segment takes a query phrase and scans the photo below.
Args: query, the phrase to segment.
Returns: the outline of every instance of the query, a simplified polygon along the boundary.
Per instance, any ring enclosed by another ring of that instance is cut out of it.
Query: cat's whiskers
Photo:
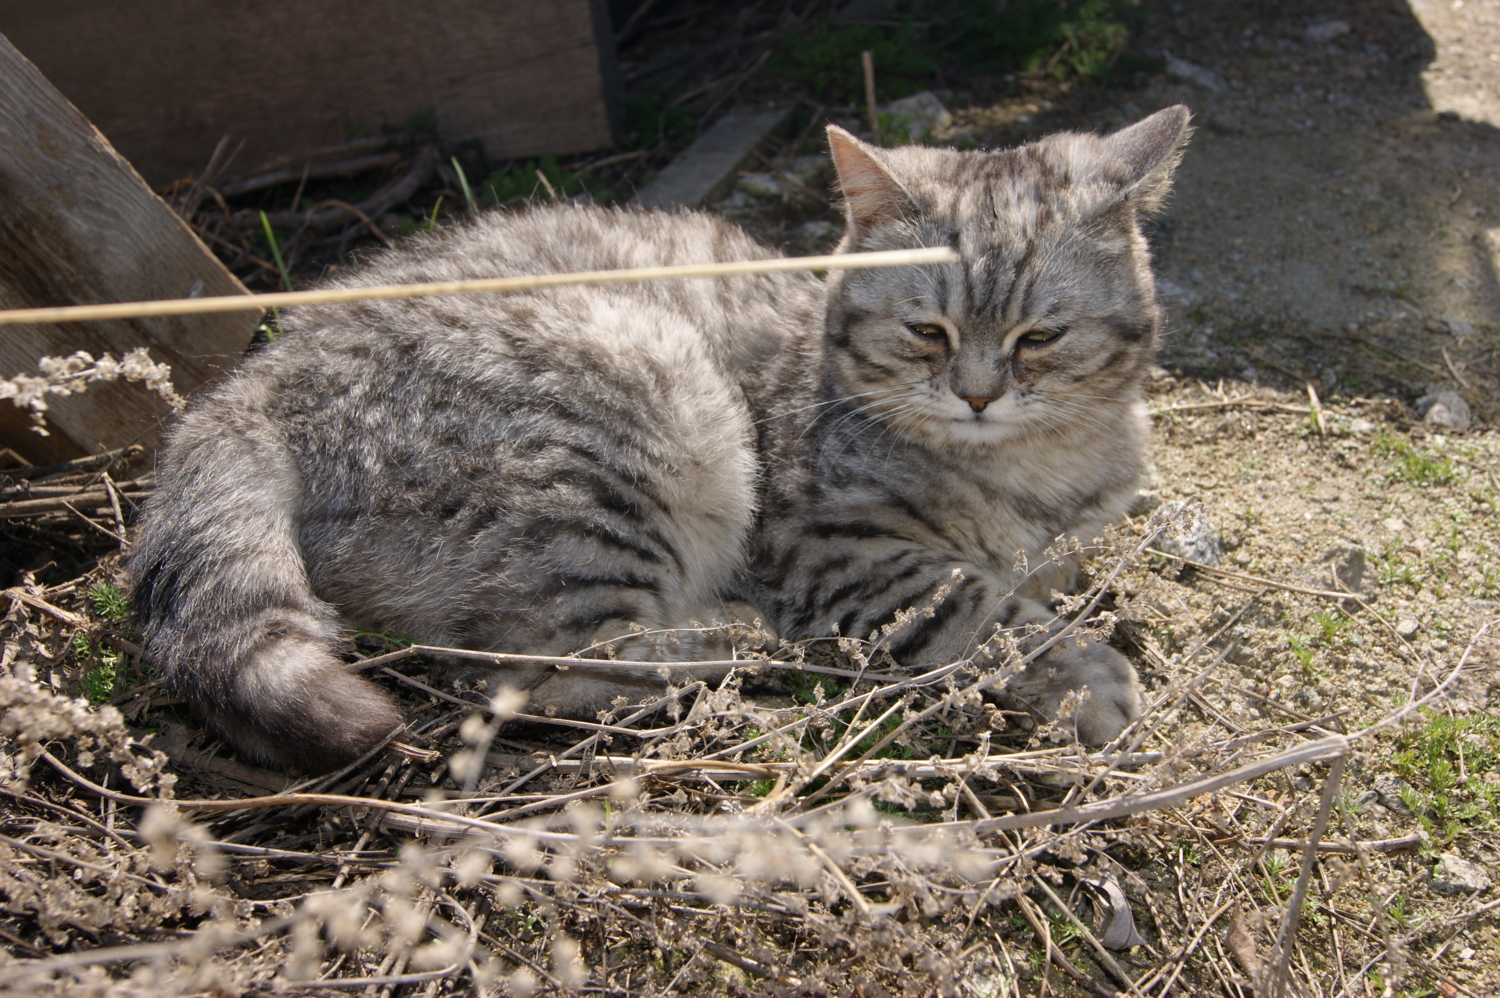
[[[837,422],[821,431],[824,436],[831,436],[843,425],[855,418],[863,416],[874,421],[880,421],[882,413],[871,405],[854,405],[849,412],[844,414]],[[925,382],[910,382],[903,385],[894,386],[898,393],[889,395],[879,401],[893,400],[900,402],[909,398],[917,398],[921,395],[916,389]],[[827,409],[805,427],[799,439],[807,433],[828,410]],[[864,395],[879,394],[893,389],[881,389]]]
[[[761,425],[780,418],[784,418],[802,412],[821,407],[831,406],[841,402],[875,395],[887,390],[883,388],[852,395],[840,395],[833,398],[788,410],[780,411],[763,419],[754,421],[753,425]]]
[[[1096,406],[1092,407],[1066,399],[1056,398],[1049,400],[1052,410],[1059,415],[1068,419],[1075,426],[1087,426],[1106,431],[1110,426],[1109,422],[1102,418]]]

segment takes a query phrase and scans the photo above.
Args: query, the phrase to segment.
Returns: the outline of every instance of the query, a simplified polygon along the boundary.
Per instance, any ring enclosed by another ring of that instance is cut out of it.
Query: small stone
[[[1456,337],[1463,338],[1474,334],[1475,328],[1473,323],[1465,319],[1453,316],[1446,316],[1441,321],[1441,325],[1444,331]]]
[[[1491,885],[1492,881],[1487,872],[1480,866],[1451,853],[1441,853],[1429,885],[1433,890],[1443,894],[1464,895],[1486,891]]]
[[[782,193],[782,186],[774,177],[764,174],[747,174],[739,178],[736,185],[737,189],[757,198],[773,198],[780,197]]]
[[[1244,133],[1245,126],[1242,120],[1234,113],[1224,110],[1220,110],[1209,114],[1207,118],[1207,124],[1210,129],[1228,135],[1238,135]]]
[[[1387,774],[1374,779],[1373,788],[1380,804],[1393,813],[1406,817],[1412,816],[1412,811],[1403,798],[1404,793],[1412,790],[1409,784],[1393,775]]]
[[[1220,75],[1209,69],[1176,57],[1170,52],[1164,52],[1167,78],[1176,82],[1190,83],[1203,89],[1215,93],[1220,93],[1228,90],[1228,84]]]
[[[793,236],[813,244],[824,244],[836,239],[840,231],[839,227],[833,223],[825,220],[810,220],[791,232]]]
[[[1165,368],[1158,365],[1153,365],[1148,372],[1148,376],[1152,382],[1161,382],[1170,379],[1172,376],[1171,372]]]
[[[1372,789],[1360,793],[1347,802],[1349,807],[1358,814],[1366,811],[1373,805],[1380,802],[1380,794]]]
[[[1405,639],[1410,639],[1417,634],[1421,627],[1420,623],[1415,617],[1409,616],[1401,616],[1394,627],[1398,635]]]
[[[805,186],[816,189],[825,184],[832,165],[830,157],[820,154],[796,156],[790,173],[797,181]]]
[[[936,133],[942,136],[953,124],[952,116],[937,96],[930,91],[923,91],[911,96],[892,101],[880,108],[881,112],[889,115],[895,127],[904,127],[911,142],[917,142]]]
[[[1156,548],[1168,554],[1211,567],[1218,566],[1223,556],[1222,541],[1199,505],[1183,523],[1176,522],[1183,519],[1180,515],[1187,505],[1187,500],[1175,500],[1162,505],[1159,515],[1164,515],[1172,520],[1173,524],[1155,541]]]
[[[1350,421],[1349,426],[1350,432],[1355,434],[1366,435],[1376,433],[1377,427],[1375,423],[1367,419],[1356,417]]]
[[[1341,540],[1336,542],[1322,552],[1305,570],[1304,577],[1318,587],[1337,591],[1346,589],[1353,593],[1360,593],[1366,566],[1366,554],[1361,547],[1348,541]]]
[[[1323,44],[1350,32],[1351,26],[1347,21],[1339,20],[1332,20],[1309,25],[1304,31],[1304,39],[1310,44]]]
[[[1472,423],[1472,413],[1466,401],[1456,392],[1449,389],[1439,389],[1417,400],[1416,411],[1422,416],[1425,423],[1461,432],[1468,430]]]

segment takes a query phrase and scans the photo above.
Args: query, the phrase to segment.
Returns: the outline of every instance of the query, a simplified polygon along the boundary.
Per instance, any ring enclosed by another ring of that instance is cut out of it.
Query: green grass
[[[1493,827],[1495,809],[1500,806],[1500,785],[1484,779],[1500,765],[1500,717],[1482,713],[1451,716],[1423,710],[1424,725],[1402,733],[1392,757],[1394,768],[1414,787],[1407,802],[1437,844],[1444,844],[1465,836],[1471,829]]]
[[[861,52],[872,51],[878,101],[886,101],[929,88],[957,74],[992,74],[1014,71],[1041,72],[1058,79],[1071,76],[1107,82],[1129,34],[1124,21],[1128,6],[1116,0],[1022,0],[1002,4],[991,0],[914,0],[881,24],[839,24],[832,13],[811,31],[790,34],[778,44],[767,64],[767,74],[802,86],[820,100],[859,105],[864,99]]]
[[[480,185],[480,197],[483,203],[492,207],[532,198],[549,199],[547,184],[563,200],[588,191],[598,202],[614,200],[614,192],[607,188],[591,189],[591,176],[587,173],[575,174],[560,167],[555,156],[548,154],[537,160],[529,160],[515,168],[493,172]],[[545,176],[546,184],[540,178]]]
[[[128,597],[121,589],[106,583],[100,583],[90,587],[88,594],[89,601],[96,614],[106,619],[115,620],[125,617],[129,609]]]
[[[104,647],[91,640],[85,633],[80,632],[72,638],[71,649],[85,667],[80,683],[80,692],[93,706],[98,706],[112,699],[118,690],[121,677],[119,669],[122,657],[118,652]]]
[[[1353,623],[1351,619],[1337,610],[1313,613],[1313,619],[1319,626],[1324,643],[1331,645],[1340,633]]]
[[[1453,485],[1456,479],[1456,471],[1451,461],[1441,454],[1422,450],[1402,439],[1383,433],[1374,439],[1372,446],[1377,455],[1391,459],[1390,478],[1422,487],[1436,486],[1445,487]]]

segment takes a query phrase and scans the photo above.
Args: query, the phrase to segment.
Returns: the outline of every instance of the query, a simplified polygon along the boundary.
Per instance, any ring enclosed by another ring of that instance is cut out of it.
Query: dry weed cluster
[[[719,687],[687,681],[656,701],[586,723],[533,717],[506,691],[436,689],[411,650],[383,635],[356,635],[348,650],[408,698],[410,727],[373,757],[335,774],[294,785],[193,743],[194,726],[143,663],[108,585],[111,557],[72,584],[6,589],[0,700],[0,939],[0,991],[19,994],[721,994],[934,995],[1272,993],[1333,970],[1325,939],[1340,940],[1339,974],[1353,955],[1390,981],[1412,972],[1401,925],[1381,908],[1388,852],[1421,846],[1418,837],[1360,843],[1354,815],[1342,806],[1340,773],[1379,733],[1343,733],[1336,715],[1253,729],[1214,723],[1204,709],[1244,612],[1270,594],[1324,602],[1350,595],[1260,581],[1241,606],[1167,650],[1152,639],[1183,562],[1150,554],[1174,532],[1191,531],[1194,507],[1171,507],[1088,553],[1095,583],[1065,606],[1076,621],[1034,634],[999,633],[969,659],[913,677],[879,650],[891,633],[810,643],[750,657]],[[1041,726],[985,696],[1021,664],[1083,628],[1150,648],[1151,710],[1114,745],[1089,753],[1067,739],[1067,718]],[[1412,698],[1433,697],[1446,678],[1429,673]],[[1357,931],[1328,935],[1328,922],[1348,919]],[[1277,802],[1255,780],[1290,787]],[[83,494],[98,471],[74,476]]]

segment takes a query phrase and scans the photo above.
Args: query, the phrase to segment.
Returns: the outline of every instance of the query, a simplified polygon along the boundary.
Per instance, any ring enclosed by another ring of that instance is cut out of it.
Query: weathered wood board
[[[0,36],[0,284],[0,309],[248,293],[100,134],[15,48]],[[148,346],[154,359],[172,366],[174,386],[181,395],[233,365],[243,356],[258,318],[253,312],[216,315],[52,325],[19,325],[0,328],[0,377],[37,373],[37,359],[86,351],[96,357],[107,351],[118,358],[135,347]],[[28,415],[8,401],[0,401],[0,442],[34,464],[46,464],[135,443],[152,443],[168,405],[136,383],[95,383],[87,393],[49,400],[48,437],[33,433]]]
[[[609,147],[620,98],[618,72],[605,0],[358,0],[301,0],[297,3],[226,3],[221,0],[152,0],[148,3],[121,3],[116,0],[0,0],[0,30],[80,109],[155,187],[202,171],[221,135],[246,142],[235,166],[246,169],[268,159],[433,116],[444,139],[478,138],[494,159]]]
[[[792,108],[784,106],[765,110],[737,109],[729,111],[680,154],[649,184],[638,192],[631,203],[646,208],[700,207],[730,192],[741,169],[752,160],[754,152],[790,120]]]

